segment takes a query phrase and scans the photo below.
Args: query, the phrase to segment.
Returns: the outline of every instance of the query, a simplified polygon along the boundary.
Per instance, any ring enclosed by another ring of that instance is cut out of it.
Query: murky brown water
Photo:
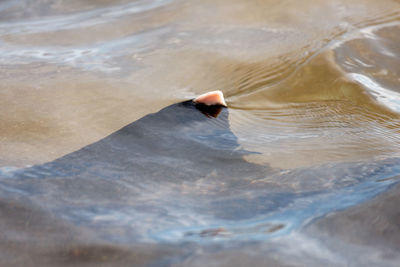
[[[396,185],[400,172],[400,2],[395,0],[313,1],[233,0],[229,1],[109,0],[5,0],[0,2],[0,214],[1,264],[17,266],[124,266],[151,265],[206,266],[275,266],[398,266],[400,248],[398,198],[400,190]],[[170,117],[175,107],[134,124],[132,140],[122,142],[118,134],[102,139],[128,124],[174,103],[190,99],[201,93],[218,89],[224,91],[229,107],[217,120],[204,120],[190,114],[179,121]],[[137,132],[150,132],[142,138]],[[82,152],[71,153],[85,147]]]

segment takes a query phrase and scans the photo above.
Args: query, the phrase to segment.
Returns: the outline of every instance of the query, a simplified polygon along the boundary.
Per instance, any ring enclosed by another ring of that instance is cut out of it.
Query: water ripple
[[[74,13],[60,16],[46,17],[38,19],[17,21],[18,22],[4,22],[0,23],[0,35],[15,34],[20,34],[35,33],[56,31],[90,27],[100,24],[111,23],[115,20],[120,19],[124,16],[141,13],[166,5],[172,1],[170,0],[143,0],[139,1],[135,1],[131,3],[111,6],[102,8],[96,8],[92,10]]]

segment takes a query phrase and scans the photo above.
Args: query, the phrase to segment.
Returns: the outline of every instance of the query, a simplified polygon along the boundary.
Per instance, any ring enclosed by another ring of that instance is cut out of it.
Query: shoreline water
[[[257,0],[175,1],[7,0],[0,4],[0,213],[1,247],[4,252],[0,265],[25,266],[99,266],[153,265],[200,266],[212,264],[216,266],[265,265],[288,266],[356,266],[370,264],[377,266],[397,266],[399,249],[397,205],[400,147],[400,69],[399,65],[400,5],[398,1],[346,0],[262,1]],[[228,108],[215,118],[201,113],[177,112],[176,106],[203,93],[220,89],[226,97]]]

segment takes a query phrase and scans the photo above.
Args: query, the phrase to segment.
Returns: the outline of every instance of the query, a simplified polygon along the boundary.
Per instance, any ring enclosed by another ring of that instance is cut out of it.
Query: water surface
[[[3,265],[24,266],[135,266],[139,265],[216,266],[270,265],[285,266],[398,266],[400,247],[398,207],[400,164],[400,3],[394,0],[318,1],[309,0],[299,1],[178,1],[159,0],[135,1],[90,1],[5,0],[0,3],[0,166],[1,260]],[[191,106],[187,109],[175,104],[192,98],[201,93],[217,89],[224,91],[229,108],[224,110],[215,118]]]

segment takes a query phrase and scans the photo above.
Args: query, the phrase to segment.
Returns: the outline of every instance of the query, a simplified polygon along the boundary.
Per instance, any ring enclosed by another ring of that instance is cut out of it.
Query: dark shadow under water
[[[248,243],[273,241],[301,230],[303,226],[331,212],[348,208],[374,197],[396,183],[400,170],[400,160],[395,158],[372,162],[327,164],[320,166],[285,171],[247,162],[243,157],[251,152],[242,150],[230,129],[227,108],[210,108],[195,105],[192,100],[172,105],[130,124],[100,141],[51,162],[24,169],[12,170],[3,169],[0,173],[0,247],[3,252],[2,263],[8,265],[37,265],[62,266],[72,264],[134,265],[151,264],[161,265],[181,262],[197,253],[199,247],[223,250],[229,247],[246,247]]]

